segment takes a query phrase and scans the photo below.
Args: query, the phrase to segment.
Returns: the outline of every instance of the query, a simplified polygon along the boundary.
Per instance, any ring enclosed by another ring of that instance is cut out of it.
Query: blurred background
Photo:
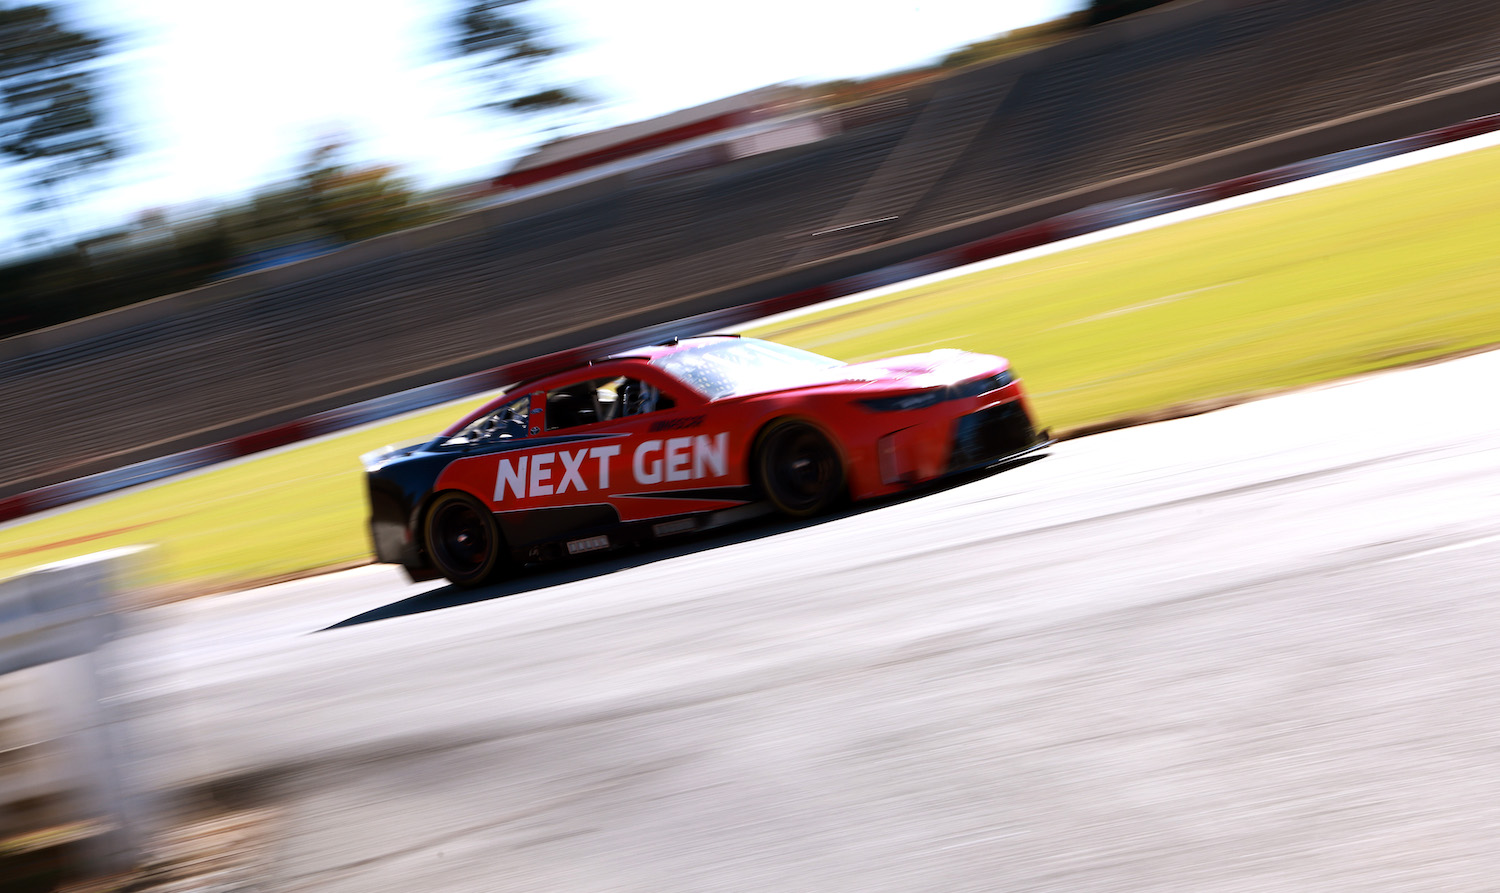
[[[1265,2],[1092,2],[872,4],[855,16],[834,4],[760,4],[753,15],[668,3],[621,7],[586,1],[267,5],[251,16],[167,3],[6,5],[0,103],[0,337],[0,498],[217,442],[621,332],[806,290],[1098,208],[1150,207],[1153,198],[1452,125],[1494,109],[1496,9],[1477,0]],[[64,429],[70,437],[44,443],[23,434]]]
[[[440,846],[402,869],[419,879],[459,863],[490,871],[493,852],[546,854],[514,871],[568,871],[584,838],[604,878],[639,827],[659,832],[635,888],[661,890],[663,877],[716,880],[724,861],[682,841],[706,829],[738,842],[752,813],[754,889],[792,889],[809,861],[832,889],[849,871],[889,885],[914,852],[937,890],[958,846],[982,841],[995,856],[960,882],[1013,869],[1043,889],[1077,868],[1057,840],[1098,831],[1092,889],[1120,889],[1122,860],[1153,870],[1161,855],[1120,857],[1122,841],[1165,847],[1259,783],[1296,844],[1347,786],[1387,805],[1390,779],[1433,765],[1448,753],[1379,752],[1367,779],[1314,777],[1380,735],[1339,729],[1265,771],[1254,752],[1195,763],[1206,743],[1252,741],[1288,703],[1256,674],[1283,672],[1286,691],[1321,687],[1293,730],[1331,728],[1322,718],[1363,697],[1359,672],[1328,671],[1318,655],[1368,646],[1403,693],[1412,667],[1383,643],[1412,629],[1405,596],[1424,584],[1377,567],[1310,627],[1302,598],[1323,585],[1284,571],[1308,554],[1375,554],[1407,539],[1442,553],[1494,516],[1489,502],[1443,499],[1428,466],[1297,514],[1318,461],[1357,469],[1400,432],[1412,458],[1493,437],[1448,379],[1400,405],[1421,407],[1420,423],[1387,424],[1388,406],[1363,413],[1358,437],[1319,402],[1287,435],[1204,433],[1193,449],[1151,441],[1150,425],[1071,466],[1048,459],[975,500],[952,495],[941,527],[915,501],[837,525],[747,535],[744,541],[520,583],[484,598],[571,586],[578,599],[506,599],[501,610],[354,570],[271,596],[190,597],[369,562],[358,454],[443,427],[457,412],[444,408],[63,515],[57,506],[98,494],[88,476],[143,466],[134,483],[176,476],[189,449],[208,465],[327,433],[308,421],[375,422],[379,401],[691,316],[840,295],[1500,127],[1500,5],[1490,0],[1036,0],[1032,2],[764,2],[749,10],[672,0],[625,5],[594,0],[270,1],[247,9],[175,0],[0,3],[0,524],[0,573],[141,540],[165,544],[143,568],[50,571],[0,585],[0,795],[0,858],[17,855],[34,889],[52,889],[83,843],[100,874],[142,866],[138,790],[199,812],[167,830],[202,844],[158,845],[149,889],[197,889],[177,874],[240,858],[240,890],[274,862],[367,891],[371,841],[401,855],[415,824],[502,834],[441,866]],[[846,359],[947,345],[1008,354],[1029,377],[1045,424],[1098,431],[1493,345],[1500,336],[1493,240],[1500,204],[1493,150],[1349,190],[931,288],[855,322],[833,314],[767,334]],[[1174,629],[1099,622],[1103,636],[1058,621],[1033,647],[986,611],[1048,612],[1098,594],[1214,611],[1197,593],[1283,580],[1302,588],[1257,616]],[[1432,611],[1427,698],[1446,722],[1498,714],[1444,701],[1470,652]],[[1181,740],[1145,737],[1132,764],[1095,730],[1153,714]],[[1254,844],[1220,840],[1168,852],[1196,869],[1259,859]],[[739,662],[762,702],[747,719],[700,669]],[[1399,848],[1344,823],[1356,848],[1307,863],[1360,868]],[[495,802],[549,802],[564,833],[494,820]],[[936,598],[954,629],[985,642],[978,657],[920,629]],[[1379,588],[1394,628],[1346,636],[1346,624]],[[1481,728],[1455,788],[1475,796],[1493,732]],[[690,723],[638,708],[654,696],[671,704],[703,676]],[[1017,522],[1045,535],[1034,551],[1007,556],[995,532]],[[1493,584],[1478,561],[1452,571],[1454,603]],[[602,838],[585,795],[625,791]],[[1367,720],[1397,740],[1408,717],[1372,699]],[[1197,497],[1223,490],[1248,504],[1204,520]],[[1316,454],[1284,475],[1279,449],[1305,436]],[[1079,540],[1056,518],[1095,510],[1105,522]],[[287,799],[301,811],[274,820],[292,859],[260,840]],[[923,838],[909,811],[922,807],[952,834]],[[778,673],[822,690],[788,705]],[[1478,835],[1457,798],[1430,809]],[[639,778],[643,760],[679,777],[681,789]],[[1276,441],[1252,462],[1213,450]],[[766,669],[790,644],[806,649],[802,665]],[[993,669],[1054,664],[1013,685]],[[1183,772],[1173,796],[1132,787]],[[845,819],[885,810],[883,835]],[[546,735],[517,743],[515,710]],[[1002,828],[991,804],[1026,802]],[[1243,674],[1242,698],[1207,679]],[[826,803],[785,820],[820,785]],[[1367,527],[1339,513],[1369,503]],[[901,561],[913,530],[932,539]],[[1464,406],[1434,413],[1432,392]],[[1465,842],[1444,826],[1428,842]]]
[[[636,122],[781,83],[785,91],[735,106],[741,112],[835,103],[1025,46],[1063,29],[1083,0],[1044,0],[999,4],[885,2],[866,6],[858,16],[834,4],[766,3],[750,14],[673,1],[623,6],[587,0],[500,2],[268,3],[249,13],[168,0],[134,3],[81,0],[4,7],[0,119],[0,335],[11,334],[290,260],[453,214],[493,189],[493,180],[537,144]]]

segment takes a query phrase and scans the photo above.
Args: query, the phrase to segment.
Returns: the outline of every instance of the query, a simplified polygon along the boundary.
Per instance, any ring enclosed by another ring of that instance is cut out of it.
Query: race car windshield
[[[800,383],[813,374],[846,365],[840,361],[799,349],[760,340],[744,338],[706,344],[657,357],[651,362],[712,399],[745,393],[775,389]]]

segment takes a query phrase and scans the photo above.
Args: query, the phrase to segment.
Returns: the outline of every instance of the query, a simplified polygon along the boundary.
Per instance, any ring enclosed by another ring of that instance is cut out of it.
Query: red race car
[[[1016,459],[1051,442],[1035,425],[1021,387],[1003,358],[949,349],[852,365],[764,340],[708,335],[644,347],[534,380],[521,382],[423,445],[365,455],[373,540],[377,560],[402,564],[416,580],[442,576],[461,586],[484,585],[521,563],[643,543],[720,525],[771,509],[792,517],[810,517],[845,499],[861,500],[886,495],[950,474]]]

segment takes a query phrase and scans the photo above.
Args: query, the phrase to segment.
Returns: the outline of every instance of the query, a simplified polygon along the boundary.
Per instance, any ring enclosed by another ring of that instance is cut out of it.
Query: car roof
[[[633,360],[647,362],[678,352],[707,344],[740,338],[742,336],[730,334],[716,334],[681,338],[673,337],[669,340],[641,346],[584,361],[578,361],[566,366],[555,366],[519,379],[505,386],[505,392],[514,393],[528,389],[541,381],[586,370],[590,367],[608,362],[629,361]]]
[[[742,336],[727,334],[716,334],[681,338],[674,337],[668,340],[609,355],[606,359],[611,360],[640,359],[650,361],[679,352],[726,340],[738,339]]]
[[[501,393],[445,429],[442,436],[449,436],[473,421],[499,408],[522,393],[530,391],[538,383],[557,377],[583,371],[592,366],[607,363],[636,361],[645,364],[663,356],[717,342],[738,339],[739,335],[720,334],[680,338],[674,337],[666,341],[642,346],[562,368],[549,369],[541,374],[534,374],[506,386]]]

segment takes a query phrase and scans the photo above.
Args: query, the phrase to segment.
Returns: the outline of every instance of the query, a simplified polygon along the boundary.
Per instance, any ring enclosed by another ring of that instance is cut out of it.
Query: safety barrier
[[[0,583],[0,888],[62,865],[82,867],[92,875],[112,874],[133,867],[141,852],[142,817],[139,802],[128,790],[121,771],[126,762],[118,727],[106,707],[107,684],[98,651],[116,637],[120,625],[115,611],[118,593],[135,579],[144,549],[116,550],[44,567]]]

